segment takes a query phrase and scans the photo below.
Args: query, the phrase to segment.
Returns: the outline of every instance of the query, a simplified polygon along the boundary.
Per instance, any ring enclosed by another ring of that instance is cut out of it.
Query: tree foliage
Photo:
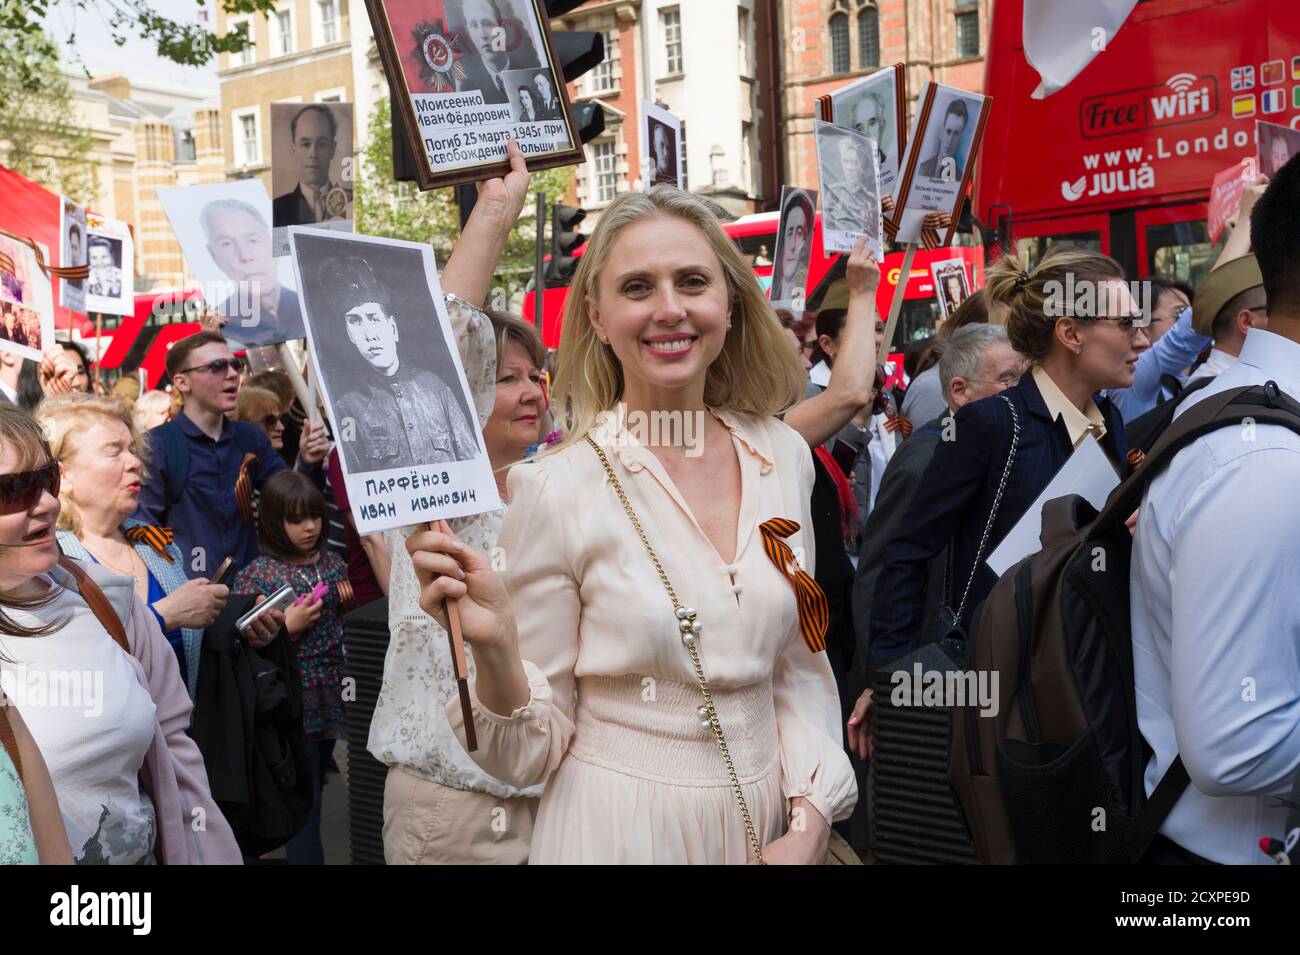
[[[33,31],[9,27],[5,15],[16,0],[5,0],[0,10],[0,97],[0,158],[7,166],[48,189],[68,195],[85,205],[95,201],[95,169],[91,154],[94,142],[90,132],[78,126],[71,87],[59,70],[57,48],[42,30]]]
[[[183,23],[160,14],[148,0],[60,0],[22,0],[0,0],[0,29],[32,37],[45,34],[42,25],[47,14],[54,6],[70,9],[76,22],[68,45],[75,44],[77,29],[106,30],[108,38],[118,46],[123,46],[132,35],[153,41],[160,56],[181,65],[202,66],[220,52],[236,52],[250,45],[250,38],[241,30],[219,36],[202,23]],[[195,0],[196,8],[221,8],[228,14],[270,14],[277,0]],[[15,59],[13,48],[0,47],[0,64]],[[34,81],[37,74],[23,71],[20,62],[11,66],[22,74],[26,85]],[[210,26],[216,26],[215,11]]]
[[[449,256],[459,230],[459,213],[453,188],[444,188],[422,192],[412,183],[395,181],[393,177],[392,148],[393,127],[389,100],[381,97],[371,115],[368,142],[363,154],[360,177],[356,190],[356,222],[359,232],[433,245],[440,266]],[[528,196],[521,218],[511,233],[499,264],[494,285],[503,291],[506,301],[495,303],[501,306],[516,299],[532,276],[536,241],[536,192],[544,191],[550,204],[562,201],[575,177],[571,166],[533,172]]]

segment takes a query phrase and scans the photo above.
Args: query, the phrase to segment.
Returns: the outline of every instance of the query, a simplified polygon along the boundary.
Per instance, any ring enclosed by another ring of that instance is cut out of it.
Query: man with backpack
[[[233,574],[258,556],[257,531],[252,512],[252,494],[263,482],[285,466],[263,431],[253,423],[233,421],[227,416],[235,410],[243,361],[237,359],[221,334],[205,330],[176,343],[166,357],[166,374],[185,401],[176,418],[148,432],[148,466],[136,518],[146,523],[171,528],[184,558],[187,577],[210,577],[226,557],[234,557]],[[318,476],[328,445],[323,425],[306,422],[297,460],[297,470]]]
[[[1300,763],[1300,607],[1293,598],[1300,570],[1296,541],[1300,538],[1300,435],[1290,428],[1249,419],[1212,430],[1190,442],[1150,484],[1142,500],[1133,549],[1130,585],[1134,675],[1138,723],[1152,754],[1145,773],[1147,795],[1179,755],[1191,781],[1164,820],[1144,861],[1243,863],[1270,861],[1258,848],[1259,836],[1283,829],[1286,810],[1275,797],[1285,795]],[[1282,169],[1253,208],[1250,232],[1267,300],[1268,328],[1254,328],[1241,347],[1237,362],[1183,402],[1174,421],[1233,389],[1275,383],[1265,394],[1277,408],[1300,395],[1300,236],[1294,228],[1300,212],[1300,162],[1293,160]]]

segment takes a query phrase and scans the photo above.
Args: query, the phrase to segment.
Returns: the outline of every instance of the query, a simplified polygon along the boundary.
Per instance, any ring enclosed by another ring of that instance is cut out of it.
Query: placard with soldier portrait
[[[85,311],[124,316],[134,313],[134,240],[126,222],[87,213],[86,250],[89,274],[85,284]]]
[[[942,318],[947,320],[969,295],[971,290],[965,260],[960,257],[931,262],[931,273]]]
[[[358,531],[363,533],[485,512],[501,504],[439,284],[432,250],[426,245],[361,235],[344,235],[311,227],[290,227],[292,255],[302,291],[311,365],[331,422]]]
[[[892,195],[906,139],[905,114],[906,90],[905,72],[902,63],[876,71],[829,94],[830,112],[829,120],[837,125],[853,129],[875,142],[882,195]]]
[[[303,324],[293,267],[287,257],[273,257],[272,202],[261,179],[245,179],[219,183],[156,190],[189,266],[198,280],[205,300],[227,322],[221,332],[230,340],[244,347],[264,346],[303,337]]]
[[[987,120],[991,97],[927,81],[917,102],[917,109],[893,195],[892,226],[896,227],[895,241],[906,243],[924,242],[928,247],[950,245]],[[948,223],[941,228],[933,224],[941,217],[946,217]]]
[[[641,100],[642,115],[641,144],[641,179],[646,189],[658,184],[664,183],[685,189],[680,152],[681,134],[681,120],[670,112],[647,100]]]
[[[354,204],[353,103],[271,103],[271,110],[273,255],[286,256],[289,251],[287,227],[293,225],[312,225],[349,232],[353,230],[353,210]]]
[[[851,252],[860,238],[864,236],[877,261],[883,261],[883,228],[877,158],[870,139],[855,130],[820,121],[814,121],[814,133],[821,189],[823,249],[827,252]]]
[[[542,0],[365,0],[381,59],[400,114],[394,116],[394,135],[404,135],[414,158],[419,188],[426,189],[476,181],[502,175],[508,170],[505,146],[508,139],[516,139],[530,169],[581,163],[584,157],[549,31],[549,18]]]
[[[61,214],[60,225],[61,256],[59,264],[64,267],[87,265],[86,226],[86,210],[65,195],[60,201]],[[60,303],[64,308],[77,313],[85,313],[85,281],[80,279],[62,279],[58,280]]]
[[[783,185],[770,289],[770,300],[773,307],[787,307],[799,312],[803,312],[814,231],[817,191]]]

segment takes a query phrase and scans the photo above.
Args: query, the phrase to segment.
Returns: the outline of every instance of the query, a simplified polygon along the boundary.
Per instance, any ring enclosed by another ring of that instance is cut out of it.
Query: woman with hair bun
[[[877,581],[871,636],[872,663],[879,665],[935,638],[920,632],[926,586],[926,563],[951,543],[950,603],[965,634],[973,634],[978,610],[997,577],[983,561],[1021,517],[1088,433],[1096,437],[1121,479],[1129,474],[1128,448],[1120,415],[1099,392],[1130,385],[1138,356],[1149,344],[1144,329],[1148,321],[1130,294],[1122,267],[1110,257],[1066,245],[1055,245],[1031,272],[1008,256],[986,271],[987,308],[1001,311],[1012,346],[1030,361],[1030,369],[1013,388],[962,407],[955,415],[952,439],[940,442],[902,526],[908,530],[894,542]]]

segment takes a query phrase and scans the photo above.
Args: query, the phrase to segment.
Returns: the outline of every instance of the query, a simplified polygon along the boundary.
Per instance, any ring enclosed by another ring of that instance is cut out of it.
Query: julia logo
[[[1065,181],[1061,182],[1061,193],[1064,199],[1070,202],[1077,201],[1083,194],[1086,188],[1086,175],[1079,178],[1073,182]]]

